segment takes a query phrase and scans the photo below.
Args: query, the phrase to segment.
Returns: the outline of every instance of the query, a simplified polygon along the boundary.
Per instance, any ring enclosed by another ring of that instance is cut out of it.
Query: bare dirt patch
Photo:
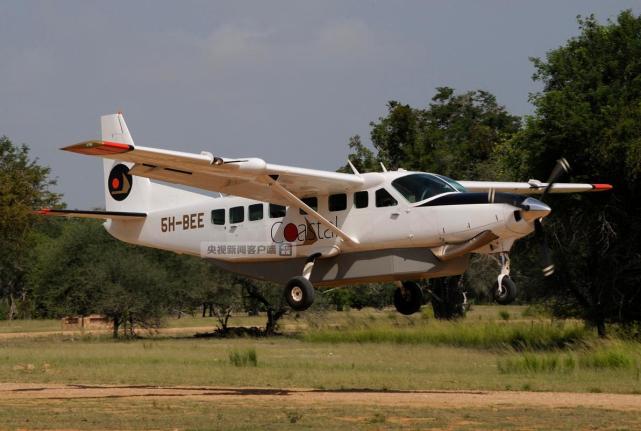
[[[641,411],[641,395],[592,393],[525,392],[519,391],[376,391],[355,389],[351,390],[335,390],[272,388],[198,387],[128,386],[106,385],[77,385],[14,383],[0,383],[0,400],[38,399],[49,400],[116,398],[148,398],[177,397],[198,400],[209,400],[220,402],[259,401],[306,405],[338,404],[336,403],[373,405],[427,407],[455,409],[462,408],[504,408],[508,407],[573,408],[579,407],[628,411]]]

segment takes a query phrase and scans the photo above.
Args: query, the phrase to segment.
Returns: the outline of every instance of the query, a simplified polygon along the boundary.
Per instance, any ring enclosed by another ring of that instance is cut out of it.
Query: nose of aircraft
[[[544,203],[532,197],[527,197],[522,203],[522,216],[526,221],[530,221],[544,217],[548,215],[551,211],[550,207]]]

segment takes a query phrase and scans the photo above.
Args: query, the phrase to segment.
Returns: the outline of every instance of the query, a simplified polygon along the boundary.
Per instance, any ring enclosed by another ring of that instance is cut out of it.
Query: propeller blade
[[[543,276],[547,277],[553,274],[555,270],[554,264],[551,257],[551,252],[547,242],[547,239],[540,219],[536,219],[534,223],[535,231],[535,235],[539,241],[541,251],[542,267]]]
[[[565,158],[561,158],[557,160],[548,180],[548,184],[541,196],[541,202],[552,188],[553,184],[559,180],[563,175],[569,172],[571,168],[569,162]]]

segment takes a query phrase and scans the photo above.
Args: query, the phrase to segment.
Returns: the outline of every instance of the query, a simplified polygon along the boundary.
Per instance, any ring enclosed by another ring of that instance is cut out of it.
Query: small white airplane
[[[396,282],[395,305],[400,313],[411,314],[419,310],[422,303],[422,289],[414,280],[462,275],[467,269],[471,252],[494,256],[501,267],[493,297],[500,303],[510,303],[516,295],[516,287],[510,277],[509,252],[514,242],[536,230],[543,239],[541,221],[552,210],[545,203],[527,195],[554,193],[592,192],[612,189],[608,184],[565,184],[555,182],[570,167],[563,158],[558,162],[548,182],[501,182],[457,181],[437,174],[399,170],[370,173],[341,173],[270,164],[258,158],[223,158],[204,151],[198,154],[135,146],[122,113],[101,117],[102,138],[62,148],[67,151],[103,158],[105,185],[105,211],[90,211],[43,209],[36,212],[43,215],[105,219],[104,226],[111,235],[125,242],[208,258],[222,268],[254,278],[283,283],[285,299],[293,310],[305,310],[314,302],[315,286],[334,286],[364,282]],[[214,197],[170,186],[166,182],[222,193],[222,197]],[[552,274],[554,268],[544,243],[544,275]]]

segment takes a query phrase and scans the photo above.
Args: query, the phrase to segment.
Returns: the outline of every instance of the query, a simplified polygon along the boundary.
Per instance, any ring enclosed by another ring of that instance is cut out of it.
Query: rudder
[[[105,210],[110,211],[135,212],[148,212],[151,189],[151,181],[147,178],[133,176],[128,173],[133,164],[109,159],[103,159],[105,195]],[[135,146],[132,138],[122,113],[101,116],[101,140]]]

